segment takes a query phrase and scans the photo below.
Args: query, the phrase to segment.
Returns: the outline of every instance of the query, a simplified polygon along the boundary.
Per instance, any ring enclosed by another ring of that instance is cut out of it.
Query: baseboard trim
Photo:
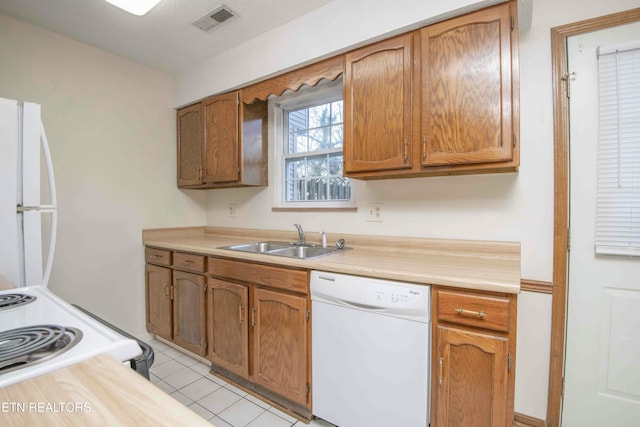
[[[514,427],[546,427],[546,421],[518,413],[514,413]]]

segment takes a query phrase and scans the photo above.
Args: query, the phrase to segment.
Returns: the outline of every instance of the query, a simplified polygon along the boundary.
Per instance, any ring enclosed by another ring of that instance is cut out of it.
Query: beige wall
[[[70,302],[77,303],[132,333],[144,335],[144,262],[141,234],[142,228],[204,224],[205,193],[178,191],[175,184],[175,113],[172,107],[174,84],[172,76],[75,41],[0,15],[0,97],[36,102],[42,105],[42,114],[52,154],[58,190],[59,216],[58,240],[50,284],[50,288]]]

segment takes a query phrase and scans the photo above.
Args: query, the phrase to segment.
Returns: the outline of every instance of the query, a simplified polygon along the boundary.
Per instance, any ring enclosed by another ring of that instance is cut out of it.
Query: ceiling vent
[[[191,24],[204,31],[208,31],[219,25],[223,23],[231,20],[237,17],[238,15],[229,9],[229,7],[225,5],[221,5],[201,18]]]

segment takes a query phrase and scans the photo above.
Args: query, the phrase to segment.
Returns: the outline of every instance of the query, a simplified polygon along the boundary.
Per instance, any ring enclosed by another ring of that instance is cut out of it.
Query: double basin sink
[[[324,247],[311,244],[305,244],[289,242],[265,241],[261,242],[242,244],[222,247],[219,249],[224,249],[236,251],[263,254],[300,259],[310,259],[332,254],[342,249],[335,247]]]

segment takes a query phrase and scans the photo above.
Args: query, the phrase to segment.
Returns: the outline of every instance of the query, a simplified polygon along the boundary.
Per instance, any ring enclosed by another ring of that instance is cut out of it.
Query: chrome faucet
[[[304,232],[301,225],[299,224],[294,224],[294,225],[297,229],[299,235],[299,239],[298,244],[300,245],[304,245],[305,243],[305,239]]]

